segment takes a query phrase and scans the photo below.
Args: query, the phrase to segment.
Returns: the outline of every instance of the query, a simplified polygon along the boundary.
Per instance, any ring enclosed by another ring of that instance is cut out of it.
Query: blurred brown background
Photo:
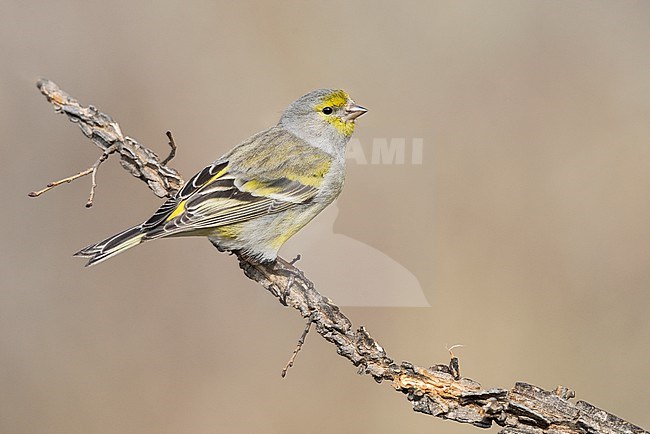
[[[578,2],[515,1],[357,2],[3,2],[0,23],[0,107],[2,190],[0,325],[0,433],[53,433],[374,432],[476,433],[478,429],[414,414],[403,396],[362,376],[319,337],[311,334],[286,380],[279,375],[304,325],[301,319],[243,276],[234,260],[200,239],[165,240],[145,245],[89,270],[70,255],[85,245],[145,219],[160,203],[141,182],[129,177],[114,160],[101,167],[95,207],[84,210],[89,178],[59,188],[38,199],[27,198],[27,192],[88,167],[99,154],[72,123],[54,113],[33,85],[40,75],[52,79],[85,104],[94,104],[120,121],[125,132],[166,155],[165,129],[172,129],[181,148],[173,164],[187,177],[249,135],[272,124],[289,101],[316,87],[342,87],[371,111],[360,120],[355,136],[369,154],[374,138],[423,138],[423,165],[364,165],[351,162],[332,233],[357,240],[405,267],[420,284],[432,308],[345,308],[356,325],[365,325],[394,358],[424,365],[448,360],[445,345],[458,344],[463,373],[489,387],[508,387],[520,379],[551,389],[560,384],[576,389],[579,397],[649,429],[650,375],[650,228],[650,3],[642,1]],[[319,262],[348,254],[327,244],[302,264],[308,276],[318,274]],[[316,287],[328,295],[328,281],[319,279]],[[314,246],[308,232],[295,242]],[[365,260],[362,251],[349,262]]]

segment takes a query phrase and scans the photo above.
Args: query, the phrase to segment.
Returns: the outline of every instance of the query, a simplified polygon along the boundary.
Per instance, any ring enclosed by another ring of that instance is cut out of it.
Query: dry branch
[[[92,205],[92,200],[96,184],[94,177],[98,167],[111,154],[116,152],[121,156],[120,163],[131,175],[144,181],[158,197],[170,196],[181,188],[183,181],[179,172],[164,165],[174,156],[176,147],[169,132],[168,135],[172,149],[169,157],[161,163],[159,157],[152,151],[131,138],[123,135],[119,126],[110,116],[100,112],[92,105],[85,107],[80,105],[79,102],[63,91],[53,82],[46,79],[42,79],[37,82],[37,86],[41,92],[55,108],[57,112],[66,114],[71,121],[78,124],[83,133],[97,146],[102,150],[102,154],[94,165],[90,168],[70,177],[50,183],[47,187],[40,191],[30,193],[30,196],[35,197],[62,183],[66,183],[88,174],[93,174],[93,184],[88,204]]]
[[[354,328],[351,321],[328,299],[320,294],[298,268],[280,258],[272,265],[257,264],[238,254],[239,263],[246,276],[260,284],[283,303],[295,309],[328,341],[335,345],[338,354],[348,359],[358,370],[359,374],[369,374],[378,382],[388,381],[395,390],[406,394],[415,411],[484,428],[490,427],[493,422],[504,427],[500,432],[509,434],[648,433],[643,429],[583,401],[571,402],[574,392],[561,386],[550,392],[520,381],[509,389],[484,389],[475,381],[460,377],[457,361],[453,356],[451,364],[438,364],[428,368],[416,366],[408,362],[395,363],[363,327]],[[173,195],[182,185],[182,179],[177,171],[166,166],[168,159],[161,162],[156,154],[121,132],[118,123],[92,106],[84,107],[49,80],[40,80],[37,86],[59,112],[67,115],[70,120],[78,124],[84,134],[102,149],[102,161],[112,153],[119,153],[124,168],[134,176],[146,182],[158,197]],[[173,138],[168,134],[173,156],[175,149]],[[300,342],[290,362],[300,348]],[[307,327],[301,339],[306,335]]]

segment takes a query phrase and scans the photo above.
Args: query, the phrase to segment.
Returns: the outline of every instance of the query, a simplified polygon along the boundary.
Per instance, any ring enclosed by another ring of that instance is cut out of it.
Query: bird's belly
[[[325,207],[328,203],[309,203],[311,204],[296,207],[276,214],[262,216],[246,222],[214,228],[209,237],[225,250],[239,250],[257,259],[269,261],[276,259],[278,251],[283,244],[310,221]]]

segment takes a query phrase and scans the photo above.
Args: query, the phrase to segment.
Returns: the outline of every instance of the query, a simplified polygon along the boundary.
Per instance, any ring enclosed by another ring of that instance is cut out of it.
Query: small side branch
[[[161,162],[161,165],[165,165],[175,157],[177,148],[171,131],[167,131],[166,134],[168,138],[169,142],[168,143],[170,147],[170,152],[168,156]]]
[[[37,191],[33,191],[27,194],[30,197],[37,197],[57,186],[61,185],[65,183],[69,183],[77,179],[87,175],[93,171],[93,166],[72,176],[48,183],[45,188]]]
[[[85,107],[61,89],[52,81],[46,79],[42,79],[37,82],[37,87],[53,106],[57,112],[65,114],[72,122],[77,123],[84,135],[102,150],[102,155],[95,164],[97,168],[111,153],[119,153],[121,165],[134,176],[147,183],[150,189],[159,197],[167,197],[179,190],[182,186],[183,180],[179,172],[164,165],[175,155],[176,146],[169,134],[172,151],[165,162],[161,162],[156,154],[133,139],[122,134],[119,124],[108,115],[101,112],[91,105]],[[76,175],[50,184],[42,190],[29,195],[35,197],[62,183],[67,183],[89,174],[93,173],[93,186],[87,206],[91,206],[96,184],[94,177],[97,169],[91,168]]]
[[[115,152],[117,149],[115,145],[112,145],[105,150],[94,164],[89,168],[72,176],[56,181],[51,182],[42,190],[31,192],[27,195],[31,197],[37,197],[55,187],[65,183],[69,183],[73,181],[89,174],[91,175],[91,188],[89,196],[85,206],[88,208],[92,207],[96,188],[97,187],[96,174],[99,167],[104,161],[108,159],[109,155]]]
[[[648,432],[584,401],[573,402],[574,392],[561,386],[551,392],[523,382],[517,382],[514,387],[485,389],[477,382],[461,376],[457,358],[450,354],[452,359],[449,364],[437,364],[427,368],[404,361],[399,364],[393,361],[381,345],[362,327],[354,328],[351,321],[332,302],[317,291],[312,283],[295,265],[280,258],[274,264],[259,264],[234,251],[238,258],[240,267],[246,276],[260,284],[285,305],[295,309],[307,320],[307,325],[283,373],[292,365],[312,325],[318,334],[335,346],[338,354],[347,359],[357,368],[359,374],[370,375],[377,383],[388,382],[393,389],[406,395],[415,411],[485,429],[495,423],[503,427],[500,434],[589,434],[596,433],[619,434],[639,434]],[[172,136],[168,135],[172,152],[162,163],[152,151],[130,138],[122,135],[118,124],[92,106],[83,107],[49,80],[40,80],[37,86],[59,112],[65,113],[105,153],[114,145],[121,158],[123,168],[147,183],[158,197],[173,195],[184,182],[178,173],[164,165],[176,154]],[[94,172],[92,167],[85,172],[56,182],[65,183]]]
[[[288,369],[292,367],[295,361],[296,356],[301,349],[304,344],[306,337],[310,330],[312,323],[311,317],[307,321],[305,328],[289,360],[282,371],[281,375],[283,379],[286,376]]]

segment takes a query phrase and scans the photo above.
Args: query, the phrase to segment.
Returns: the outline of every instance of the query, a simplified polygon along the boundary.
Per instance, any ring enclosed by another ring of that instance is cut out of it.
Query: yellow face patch
[[[324,107],[341,108],[345,106],[349,100],[349,96],[344,91],[340,90],[336,90],[322,98],[322,102],[315,106],[315,111],[321,111]]]
[[[353,133],[354,127],[354,122],[350,121],[346,122],[339,117],[336,113],[337,110],[344,108],[350,99],[346,92],[340,90],[336,90],[323,98],[321,102],[314,107],[314,110],[337,130],[341,134],[347,137]],[[322,112],[325,107],[331,107],[336,112],[329,115]]]

